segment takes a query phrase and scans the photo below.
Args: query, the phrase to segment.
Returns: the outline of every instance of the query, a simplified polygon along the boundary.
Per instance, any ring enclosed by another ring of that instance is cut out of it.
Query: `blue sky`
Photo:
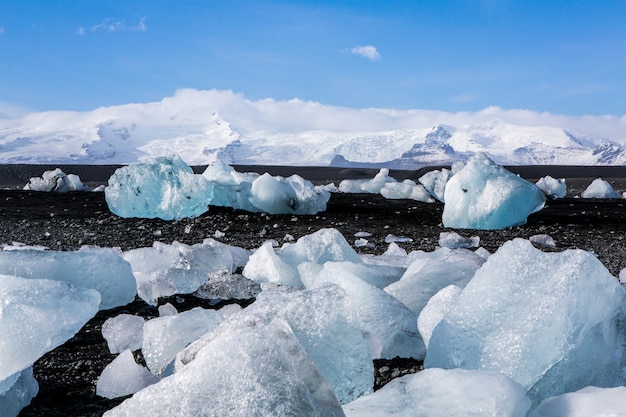
[[[107,105],[157,101],[181,88],[233,90],[252,100],[267,98],[282,100],[297,98],[338,106],[455,111],[477,111],[489,106],[573,115],[626,115],[626,0],[547,0],[301,1],[119,0],[1,0],[0,5],[0,104],[30,110],[88,110]]]

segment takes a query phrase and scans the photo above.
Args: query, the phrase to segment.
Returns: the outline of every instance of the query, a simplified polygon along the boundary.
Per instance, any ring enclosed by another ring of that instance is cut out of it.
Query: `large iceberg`
[[[71,286],[64,282],[42,279],[30,279],[0,274],[0,393],[7,390],[6,380],[30,366],[44,354],[65,342],[77,333],[84,324],[97,313],[101,295],[95,290]]]
[[[491,255],[458,297],[455,305],[435,328],[431,336],[425,363],[426,367],[485,369],[498,371],[520,383],[536,405],[545,398],[591,385],[607,387],[616,384],[625,340],[624,330],[619,327],[624,318],[625,290],[593,254],[580,250],[568,250],[561,253],[546,253],[534,248],[528,240],[516,239],[504,244],[495,254]]]
[[[513,226],[525,224],[529,215],[543,208],[545,202],[545,198],[541,190],[535,185],[517,176],[490,160],[485,154],[479,153],[469,159],[464,168],[450,178],[446,185],[444,197],[445,201],[442,219],[445,227],[489,230],[502,229]]]
[[[265,291],[260,294],[255,302],[245,310],[245,313],[263,318],[268,321],[278,317],[287,321],[298,340],[305,349],[335,393],[342,404],[372,392],[374,384],[374,372],[372,358],[360,329],[349,323],[346,310],[338,307],[344,303],[345,291],[334,285],[326,285],[315,289],[283,293],[272,291]]]
[[[347,417],[383,417],[387,416],[404,417],[441,417],[464,416],[497,417],[524,417],[530,406],[530,401],[525,395],[523,388],[511,379],[494,371],[471,371],[460,369],[428,369],[417,373],[404,376],[391,381],[375,393],[358,399],[348,404],[344,405],[343,409]]]
[[[167,220],[196,217],[206,212],[213,195],[213,191],[211,183],[201,175],[194,174],[191,168],[177,156],[150,159],[140,163],[119,168],[109,179],[105,192],[105,198],[110,210],[115,214],[121,217],[156,218]]]
[[[100,306],[102,310],[128,304],[134,300],[136,293],[136,282],[129,264],[110,248],[97,248],[88,247],[72,252],[29,249],[6,251],[0,251],[0,274],[14,275],[26,278],[41,278],[62,281],[76,286],[96,289],[101,295],[102,301]]]
[[[294,335],[287,323],[279,319],[269,323],[251,316],[224,323],[198,342],[191,345],[192,355],[186,350],[180,353],[177,360],[176,373],[137,393],[117,407],[105,413],[103,417],[214,416],[252,416],[265,417],[288,416],[344,416],[340,405],[332,390]]]

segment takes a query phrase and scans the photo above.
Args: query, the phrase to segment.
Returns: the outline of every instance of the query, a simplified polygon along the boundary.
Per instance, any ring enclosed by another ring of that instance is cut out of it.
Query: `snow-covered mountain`
[[[0,119],[0,163],[123,164],[177,152],[188,164],[201,165],[220,160],[228,164],[371,166],[411,169],[427,165],[447,165],[476,152],[486,152],[496,163],[511,165],[559,164],[576,165],[622,165],[626,163],[626,117],[601,116],[568,117],[518,110],[487,109],[474,113],[450,113],[420,110],[354,109],[330,106],[296,99],[287,101],[264,100],[252,101],[230,91],[179,90],[175,95],[157,102],[104,107],[86,112],[53,111],[29,114],[19,118]]]

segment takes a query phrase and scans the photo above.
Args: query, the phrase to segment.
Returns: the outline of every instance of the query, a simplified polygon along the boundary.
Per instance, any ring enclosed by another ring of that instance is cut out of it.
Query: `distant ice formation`
[[[581,194],[581,198],[594,198],[617,199],[621,197],[621,196],[607,181],[597,177]]]
[[[54,170],[44,172],[41,177],[33,177],[22,189],[27,190],[46,192],[56,192],[63,193],[73,191],[91,191],[91,188],[83,184],[78,175],[74,174],[65,174],[59,167]]]

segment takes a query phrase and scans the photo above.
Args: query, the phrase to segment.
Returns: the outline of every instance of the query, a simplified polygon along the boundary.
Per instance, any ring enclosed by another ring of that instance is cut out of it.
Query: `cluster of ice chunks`
[[[347,179],[341,181],[337,191],[345,193],[362,193],[379,194],[388,199],[408,199],[430,203],[434,201],[430,194],[423,186],[409,179],[399,182],[394,178],[389,176],[389,169],[383,168],[371,179]]]
[[[31,366],[39,358],[72,337],[90,319],[97,313],[101,295],[95,290],[75,287],[63,282],[46,279],[30,279],[9,275],[0,275],[0,351],[2,355],[0,362],[0,407],[3,416],[11,417],[16,416],[23,407],[29,404],[32,398],[37,394],[38,388],[37,382],[33,379]]]
[[[463,168],[448,180],[446,185],[444,198],[445,202],[442,220],[445,227],[488,230],[501,229],[513,226],[525,224],[529,215],[543,208],[545,202],[545,198],[541,190],[535,185],[517,176],[490,160],[486,155],[479,153],[469,159]]]
[[[150,304],[155,304],[158,298],[175,294],[185,294],[192,293],[209,280],[212,276],[224,273],[231,274],[245,265],[250,255],[249,251],[241,248],[228,245],[209,238],[198,244],[188,245],[177,242],[170,244],[155,242],[152,247],[134,249],[123,253],[122,257],[130,264],[136,280],[136,291],[139,297]]]
[[[62,281],[75,286],[95,289],[101,294],[101,300],[100,309],[107,309],[119,306],[125,305],[134,300],[136,293],[136,281],[129,264],[110,248],[85,247],[77,251],[54,251],[25,248],[20,250],[0,251],[0,274],[13,275],[25,278],[41,278]]]
[[[268,322],[250,315],[230,320],[199,339],[178,355],[175,373],[159,382],[140,391],[117,407],[105,413],[105,417],[128,416],[140,417],[145,416],[230,416],[253,415],[257,416],[298,415],[342,416],[343,412],[335,394],[285,321],[279,318]]]
[[[567,189],[566,183],[564,178],[556,179],[548,175],[539,179],[536,184],[542,191],[548,197],[552,199],[562,198],[566,197]]]
[[[581,250],[568,250],[561,253],[545,253],[535,249],[529,241],[516,239],[504,244],[477,272],[461,293],[454,297],[453,305],[432,332],[425,361],[426,368],[457,368],[498,371],[521,384],[535,406],[543,399],[592,385],[610,387],[617,383],[625,337],[621,324],[624,319],[625,292],[619,283],[593,255]]]
[[[149,159],[144,162],[119,168],[109,179],[105,192],[107,204],[113,213],[122,217],[159,218],[166,220],[197,217],[206,212],[210,205],[231,207],[252,212],[266,212],[272,214],[314,214],[325,209],[331,194],[322,187],[316,187],[309,181],[297,175],[286,178],[267,174],[237,173],[231,166],[215,163],[208,167],[202,175],[197,174],[178,156]]]
[[[41,177],[32,177],[29,181],[22,189],[27,190],[45,192],[53,192],[64,193],[74,191],[91,191],[90,187],[83,184],[79,176],[75,174],[65,174],[59,167],[53,170],[44,172]]]

